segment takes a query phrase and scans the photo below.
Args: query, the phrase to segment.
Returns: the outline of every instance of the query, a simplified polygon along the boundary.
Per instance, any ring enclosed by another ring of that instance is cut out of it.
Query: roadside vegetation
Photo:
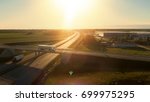
[[[149,85],[150,83],[150,73],[148,72],[128,72],[124,73],[116,72],[90,72],[88,73],[75,73],[71,76],[70,77],[68,73],[64,74],[66,75],[60,74],[50,75],[48,79],[46,80],[44,84],[49,85],[49,84],[54,85]]]
[[[66,64],[62,64],[62,63],[55,68],[52,73],[49,74],[46,79],[42,84],[51,85],[149,85],[150,83],[150,72],[148,71],[127,71],[123,72],[119,71],[99,71],[98,65],[95,65],[93,66],[86,63],[79,63],[82,62],[78,58],[79,62],[74,61],[72,62],[73,59],[72,58],[70,62]],[[71,70],[73,73],[71,76],[69,73]]]

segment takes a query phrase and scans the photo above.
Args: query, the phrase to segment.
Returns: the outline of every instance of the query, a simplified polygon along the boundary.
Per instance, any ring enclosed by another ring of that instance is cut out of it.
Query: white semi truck
[[[54,53],[55,51],[56,50],[54,45],[38,45],[38,50],[42,52],[42,51],[46,52],[50,52]]]

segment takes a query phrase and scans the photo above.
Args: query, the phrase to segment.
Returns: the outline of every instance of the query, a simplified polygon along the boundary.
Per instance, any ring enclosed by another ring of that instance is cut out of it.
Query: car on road
[[[24,57],[24,56],[25,55],[22,54],[14,56],[12,60],[13,62],[17,62],[21,61]]]

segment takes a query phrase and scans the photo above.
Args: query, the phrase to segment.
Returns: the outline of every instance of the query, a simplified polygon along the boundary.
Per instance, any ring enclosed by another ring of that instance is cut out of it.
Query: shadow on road
[[[13,81],[12,82],[12,84],[21,85],[29,85],[34,84],[37,79],[38,78],[39,78],[42,73],[42,70],[41,70],[27,66],[22,65],[18,65],[14,63],[15,64],[6,65],[8,64],[4,64],[2,65],[1,63],[1,66],[5,66],[0,68],[0,73],[1,73],[0,77],[5,79]]]

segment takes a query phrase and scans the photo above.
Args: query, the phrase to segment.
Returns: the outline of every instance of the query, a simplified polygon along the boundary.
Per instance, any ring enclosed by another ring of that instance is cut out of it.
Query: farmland
[[[23,45],[26,44],[24,45],[29,44],[34,44],[45,43],[49,43],[51,44],[61,40],[67,37],[68,35],[69,37],[69,33],[66,31],[50,30],[0,30],[0,44],[9,44],[7,45],[16,44],[18,45],[23,44]]]

